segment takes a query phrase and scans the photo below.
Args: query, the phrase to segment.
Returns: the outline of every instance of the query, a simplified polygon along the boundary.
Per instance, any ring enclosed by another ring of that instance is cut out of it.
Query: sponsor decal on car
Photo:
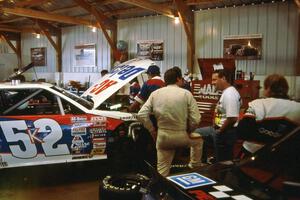
[[[71,134],[72,136],[79,135],[86,135],[86,128],[84,127],[72,127],[71,130]]]
[[[166,178],[173,182],[185,189],[193,188],[205,185],[213,184],[216,183],[216,182],[208,178],[197,173],[187,173],[189,174],[184,174],[172,176]]]
[[[91,134],[98,135],[98,136],[101,135],[105,136],[105,134],[107,131],[105,128],[101,127],[93,127],[95,128],[91,128],[89,129]]]
[[[71,121],[72,123],[85,122],[87,121],[87,117],[75,116],[73,117],[71,117]]]
[[[106,127],[107,119],[106,117],[98,116],[92,116],[90,121],[93,123],[93,126],[99,126]]]

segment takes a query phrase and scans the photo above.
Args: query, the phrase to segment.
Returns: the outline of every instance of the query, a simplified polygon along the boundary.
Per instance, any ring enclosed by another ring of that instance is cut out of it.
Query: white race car
[[[108,74],[90,88],[80,97],[72,94],[63,89],[53,85],[45,83],[28,83],[12,84],[16,82],[0,83],[0,169],[14,167],[81,161],[105,159],[114,153],[121,154],[125,152],[118,152],[119,146],[118,140],[122,137],[128,137],[134,130],[145,130],[136,120],[134,114],[109,110],[123,106],[116,106],[109,103],[108,101],[111,96],[116,97],[115,93],[122,87],[131,80],[147,70],[148,67],[154,63],[150,60],[138,60],[137,59],[123,63],[115,68]]]

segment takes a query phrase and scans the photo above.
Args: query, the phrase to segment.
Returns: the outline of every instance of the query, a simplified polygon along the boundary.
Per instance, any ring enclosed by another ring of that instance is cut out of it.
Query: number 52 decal
[[[62,138],[63,134],[60,126],[55,120],[49,119],[39,119],[33,122],[34,128],[29,128],[24,120],[6,121],[1,121],[0,124],[1,127],[10,149],[13,156],[19,158],[32,158],[37,156],[37,150],[36,143],[40,143],[44,151],[45,156],[49,156],[62,155],[70,154],[67,144],[61,144],[53,145]],[[42,137],[38,135],[43,135]],[[20,141],[22,144],[21,146]]]

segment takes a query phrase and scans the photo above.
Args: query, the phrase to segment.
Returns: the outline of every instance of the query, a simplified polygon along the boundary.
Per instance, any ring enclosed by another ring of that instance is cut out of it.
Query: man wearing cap
[[[145,82],[142,87],[138,94],[134,99],[134,101],[128,109],[129,112],[136,112],[139,110],[140,106],[144,104],[145,103],[152,92],[164,86],[165,84],[163,80],[161,79],[160,74],[160,68],[156,65],[151,65],[146,72],[148,76],[148,81]]]

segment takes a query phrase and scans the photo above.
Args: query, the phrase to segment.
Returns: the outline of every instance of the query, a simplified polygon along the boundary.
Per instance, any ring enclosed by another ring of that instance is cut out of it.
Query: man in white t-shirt
[[[216,89],[222,91],[222,94],[218,103],[217,104],[215,111],[214,126],[210,127],[205,127],[196,129],[195,132],[198,133],[205,138],[205,142],[209,141],[209,139],[212,139],[214,147],[214,151],[216,160],[217,161],[229,160],[233,158],[233,146],[236,140],[236,132],[235,127],[237,126],[237,122],[239,115],[241,103],[241,98],[237,90],[232,86],[233,80],[233,75],[228,71],[224,69],[213,71],[212,78],[212,84],[215,85]]]
[[[244,149],[251,153],[254,153],[264,145],[277,140],[282,136],[290,131],[295,127],[300,125],[300,103],[289,99],[288,94],[289,87],[287,82],[285,78],[281,75],[276,74],[272,74],[267,77],[264,82],[264,96],[267,98],[252,100],[254,101],[249,102],[248,108],[245,113],[243,117],[240,121],[238,127],[238,132],[240,137],[246,140],[243,145]]]

